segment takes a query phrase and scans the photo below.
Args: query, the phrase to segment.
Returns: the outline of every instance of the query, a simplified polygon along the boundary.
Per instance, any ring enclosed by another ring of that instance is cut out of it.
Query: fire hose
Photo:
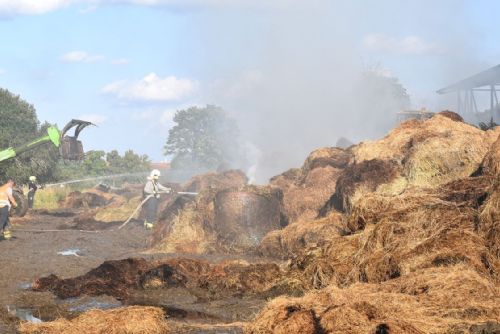
[[[19,232],[32,232],[36,233],[43,232],[71,232],[94,233],[98,233],[102,231],[82,230],[73,230],[69,229],[53,230],[44,230],[22,229],[12,229],[12,231]],[[144,198],[144,200],[140,203],[129,217],[123,224],[118,227],[119,230],[126,226],[148,200],[156,194],[151,194]],[[175,192],[176,194],[183,195],[190,195],[195,196],[199,194],[196,192]],[[157,194],[168,194],[171,192],[159,192]]]
[[[147,196],[146,197],[137,207],[130,216],[123,224],[118,227],[118,229],[121,229],[129,223],[130,221],[136,214],[139,210],[148,200],[154,196],[155,196],[155,194],[151,194]],[[184,195],[193,195],[195,196],[199,194],[195,192],[176,192],[177,194]],[[156,194],[169,194],[169,192],[159,192]]]

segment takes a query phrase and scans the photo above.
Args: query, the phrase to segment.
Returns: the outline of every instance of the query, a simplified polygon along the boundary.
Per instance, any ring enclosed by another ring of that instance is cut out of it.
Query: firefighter
[[[13,187],[15,186],[15,182],[12,180],[8,180],[8,182],[0,187],[0,227],[2,231],[3,238],[7,240],[12,238],[12,235],[8,227],[9,223],[9,213],[11,206],[16,207],[18,206],[13,196]]]
[[[38,188],[36,181],[37,181],[36,176],[31,176],[29,177],[28,188],[28,206],[30,209],[33,208],[34,198],[36,192]]]
[[[144,188],[144,193],[146,196],[150,196],[146,203],[146,219],[144,225],[146,229],[152,229],[156,221],[157,211],[160,195],[160,193],[170,193],[171,189],[160,184],[158,180],[161,174],[159,170],[156,169],[151,171],[150,175],[146,184]]]

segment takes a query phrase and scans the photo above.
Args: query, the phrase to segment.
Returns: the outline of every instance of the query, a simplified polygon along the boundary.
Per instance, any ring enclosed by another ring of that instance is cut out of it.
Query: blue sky
[[[87,149],[129,149],[149,155],[156,161],[163,160],[162,150],[175,110],[193,105],[218,104],[232,111],[243,127],[254,122],[247,132],[262,151],[262,143],[272,139],[263,125],[271,112],[265,105],[273,105],[272,110],[284,108],[298,99],[322,100],[323,85],[332,85],[340,91],[350,84],[351,69],[377,65],[388,75],[396,76],[409,91],[414,108],[427,107],[434,110],[454,107],[452,99],[436,96],[436,90],[465,76],[500,63],[499,29],[495,15],[500,9],[498,1],[383,1],[213,0],[0,0],[0,87],[8,89],[34,105],[41,120],[63,125],[72,118],[82,117],[97,122],[99,127],[86,130],[83,137]],[[332,134],[317,137],[303,148],[307,150],[315,145],[328,146],[341,134]],[[291,124],[301,123],[301,113],[289,116],[290,133],[301,133],[302,127]],[[303,130],[304,136],[314,136],[316,131]],[[325,106],[332,105],[333,101],[323,100]],[[287,126],[281,117],[279,126]],[[316,84],[319,89],[307,89]]]

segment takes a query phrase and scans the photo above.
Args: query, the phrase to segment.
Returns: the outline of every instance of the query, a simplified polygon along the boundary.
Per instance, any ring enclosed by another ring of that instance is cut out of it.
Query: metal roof
[[[441,89],[436,92],[439,94],[444,94],[464,90],[469,90],[480,87],[500,84],[500,64],[491,68],[474,75],[470,77],[460,81],[454,84]]]

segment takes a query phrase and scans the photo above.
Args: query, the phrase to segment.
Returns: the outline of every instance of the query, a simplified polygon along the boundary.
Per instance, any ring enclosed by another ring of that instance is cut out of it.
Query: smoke
[[[203,38],[214,48],[226,48],[229,56],[221,60],[213,59],[209,53],[207,59],[220,77],[209,86],[209,101],[221,106],[237,119],[244,141],[249,142],[247,158],[252,181],[266,182],[268,178],[287,169],[300,166],[309,152],[316,148],[334,145],[341,136],[355,142],[381,135],[394,125],[395,114],[401,106],[387,87],[377,87],[381,82],[366,80],[366,69],[358,53],[359,40],[345,37],[346,31],[352,24],[351,18],[342,15],[344,11],[341,4],[330,5],[318,0],[304,5],[292,0],[288,7],[250,14],[260,15],[260,26],[245,26],[246,22],[234,22],[230,16],[218,15],[217,21],[207,22],[208,30],[203,32]],[[234,39],[227,40],[227,29],[234,29]],[[377,75],[386,78],[388,73],[381,71]],[[250,34],[246,38],[247,29],[257,29]],[[217,36],[225,35],[226,39],[220,42]],[[245,50],[242,55],[235,50],[239,48]],[[233,53],[239,62],[231,57]]]

